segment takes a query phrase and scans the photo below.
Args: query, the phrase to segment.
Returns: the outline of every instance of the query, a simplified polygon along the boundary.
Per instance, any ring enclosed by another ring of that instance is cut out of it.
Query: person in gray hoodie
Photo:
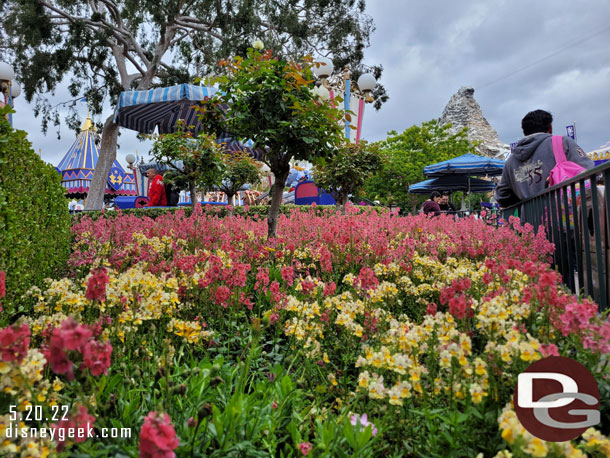
[[[552,146],[552,115],[544,110],[535,110],[527,114],[522,121],[522,127],[525,137],[518,142],[506,162],[500,182],[495,190],[495,198],[502,207],[509,207],[540,193],[547,187],[549,174],[556,164]],[[567,160],[578,164],[587,169],[593,168],[595,164],[577,144],[571,137],[563,136],[563,145]]]

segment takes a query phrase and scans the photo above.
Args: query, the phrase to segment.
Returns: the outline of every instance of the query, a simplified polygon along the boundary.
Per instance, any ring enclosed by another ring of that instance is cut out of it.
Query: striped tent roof
[[[423,170],[424,175],[430,177],[436,177],[453,174],[460,175],[482,176],[487,175],[493,176],[502,174],[505,161],[488,157],[476,155],[471,153],[467,153],[458,157],[427,166]]]
[[[457,191],[485,192],[493,190],[496,186],[493,182],[461,175],[448,175],[432,179],[426,180],[410,186],[408,191],[411,193],[426,194],[435,191],[448,191],[452,192]]]
[[[181,84],[175,86],[139,91],[126,91],[121,93],[114,115],[114,122],[123,127],[142,133],[151,134],[157,129],[159,134],[173,133],[178,120],[184,120],[187,126],[194,126],[192,131],[195,135],[203,129],[198,117],[198,112],[193,108],[196,103],[212,96],[217,92],[217,88],[187,84]],[[255,149],[252,140],[236,140],[228,133],[224,133],[217,139],[217,143],[223,143],[226,149],[230,151],[245,151],[252,156],[258,159],[262,158],[263,150]]]
[[[91,120],[88,116],[76,138],[76,139],[56,168],[62,177],[62,185],[66,190],[66,195],[70,197],[83,197],[88,193],[94,170],[98,160],[99,154],[95,141],[95,129]],[[109,195],[137,195],[133,174],[126,172],[119,162],[115,160],[110,171],[106,187],[105,193]]]

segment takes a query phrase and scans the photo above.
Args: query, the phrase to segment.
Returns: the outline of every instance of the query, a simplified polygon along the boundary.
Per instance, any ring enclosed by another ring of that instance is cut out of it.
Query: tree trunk
[[[194,213],[195,210],[198,202],[197,199],[195,184],[193,180],[189,180],[188,182],[191,201],[191,206]]]
[[[289,166],[282,166],[280,170],[276,171],[272,170],[275,177],[275,181],[270,192],[272,197],[268,215],[268,239],[276,237],[277,231],[277,223],[280,206],[282,202],[285,183],[290,171]]]
[[[340,210],[342,215],[345,215],[346,205],[349,196],[336,193],[337,200],[336,201],[336,206],[338,210]]]
[[[110,115],[105,122],[102,134],[102,138],[98,161],[96,165],[85,204],[85,210],[101,210],[103,207],[106,184],[110,170],[116,157],[116,150],[119,125],[113,122],[113,115]]]

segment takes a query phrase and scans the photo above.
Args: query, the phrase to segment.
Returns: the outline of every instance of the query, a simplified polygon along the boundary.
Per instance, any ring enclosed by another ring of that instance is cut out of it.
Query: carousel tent
[[[56,168],[62,177],[62,186],[66,189],[67,197],[82,198],[87,195],[99,155],[98,149],[95,142],[95,129],[91,119],[87,117],[75,141]],[[133,174],[126,172],[119,162],[115,160],[108,176],[105,193],[110,196],[125,195],[137,195]]]
[[[590,159],[594,161],[596,166],[606,162],[610,159],[610,141],[595,150],[587,153]]]

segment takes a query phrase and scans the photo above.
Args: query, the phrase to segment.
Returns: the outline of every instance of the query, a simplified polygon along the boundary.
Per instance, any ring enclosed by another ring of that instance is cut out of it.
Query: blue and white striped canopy
[[[175,86],[139,91],[127,91],[121,93],[114,115],[114,122],[123,127],[142,133],[151,134],[157,129],[159,134],[174,133],[177,120],[184,120],[187,126],[194,126],[191,130],[195,135],[203,129],[194,106],[200,101],[212,96],[217,92],[217,88],[187,84],[181,84]],[[223,145],[227,151],[245,151],[259,160],[264,152],[260,149],[255,149],[252,140],[237,141],[228,133],[223,133],[216,142]]]
[[[127,91],[121,93],[114,117],[114,122],[123,127],[142,133],[151,134],[157,127],[160,134],[173,132],[177,121],[181,119],[185,121],[187,125],[199,125],[198,131],[202,129],[197,117],[197,112],[192,108],[197,102],[210,97],[216,93],[216,88],[186,84],[181,84],[175,86],[139,91]]]
[[[497,175],[501,175],[503,170],[505,161],[478,155],[468,153],[461,156],[424,167],[423,172],[425,176],[432,177],[438,177],[446,175],[485,176],[486,175],[492,176]]]
[[[410,193],[425,194],[435,191],[443,192],[444,191],[451,191],[449,192],[459,191],[482,192],[492,191],[496,186],[493,182],[461,175],[447,175],[432,179],[423,181],[410,186],[409,191]]]

